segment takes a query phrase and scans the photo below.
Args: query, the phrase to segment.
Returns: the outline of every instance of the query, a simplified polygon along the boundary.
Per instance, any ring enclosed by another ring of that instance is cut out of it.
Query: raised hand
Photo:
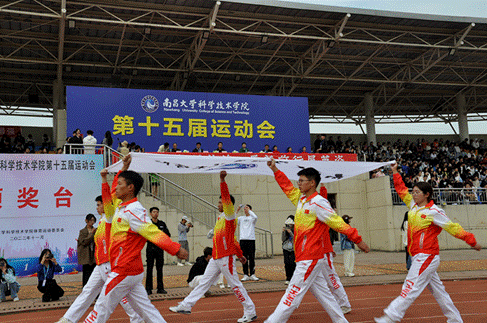
[[[128,170],[129,167],[131,163],[132,159],[132,158],[131,154],[126,155],[123,159],[123,164],[122,171],[124,171]]]
[[[225,177],[227,176],[227,172],[223,170],[220,172],[220,178],[222,182],[225,181]]]

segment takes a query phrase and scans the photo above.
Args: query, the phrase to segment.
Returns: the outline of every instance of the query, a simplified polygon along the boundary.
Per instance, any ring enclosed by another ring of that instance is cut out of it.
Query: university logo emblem
[[[147,95],[142,99],[141,104],[143,110],[149,113],[152,113],[158,110],[159,106],[159,102],[158,102],[157,98],[151,95]]]

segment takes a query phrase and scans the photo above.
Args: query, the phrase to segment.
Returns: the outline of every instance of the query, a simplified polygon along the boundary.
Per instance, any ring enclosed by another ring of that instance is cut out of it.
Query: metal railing
[[[176,210],[180,213],[210,228],[214,227],[219,214],[218,208],[214,205],[182,187],[158,174],[154,173],[142,174],[144,178],[144,184],[142,191],[161,201],[164,204]],[[271,231],[256,227],[256,254],[265,257],[273,257],[273,243]]]
[[[107,167],[117,162],[124,156],[119,152],[108,146],[102,144],[86,145],[66,143],[63,147],[63,154],[103,154],[104,158],[104,167]]]
[[[435,188],[433,191],[433,198],[437,205],[453,205],[476,204],[487,204],[487,190],[483,188],[446,188],[442,189]],[[403,204],[403,203],[396,191],[392,187],[392,197],[393,205],[399,205]]]

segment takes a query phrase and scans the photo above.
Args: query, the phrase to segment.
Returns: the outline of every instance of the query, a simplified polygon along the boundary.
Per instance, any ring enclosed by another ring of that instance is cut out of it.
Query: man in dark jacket
[[[212,257],[212,248],[207,246],[204,250],[204,255],[197,258],[195,262],[190,270],[187,281],[189,285],[191,288],[195,288],[198,284],[201,277],[204,273],[208,264],[209,261]]]
[[[162,294],[167,294],[164,288],[163,277],[164,251],[153,244],[149,241],[147,241],[146,257],[147,263],[146,288],[148,295],[152,294],[153,284],[153,273],[154,261],[156,266],[157,276],[157,293]],[[170,233],[165,223],[158,219],[159,214],[159,210],[156,206],[149,209],[152,222],[154,224],[162,231],[167,235],[171,237]]]
[[[86,227],[80,230],[78,239],[77,243],[77,247],[78,263],[83,266],[82,271],[82,285],[85,286],[88,281],[96,265],[95,254],[95,248],[94,237],[96,230],[94,227],[94,223],[96,222],[96,217],[92,214],[88,214],[85,219]]]

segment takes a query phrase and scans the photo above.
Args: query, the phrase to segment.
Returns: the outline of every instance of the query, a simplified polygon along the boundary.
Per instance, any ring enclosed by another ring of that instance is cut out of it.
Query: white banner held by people
[[[272,177],[273,173],[266,164],[270,157],[242,157],[220,156],[203,156],[168,154],[146,153],[131,153],[132,157],[131,170],[141,173],[172,173],[187,174],[196,173],[205,174],[218,173],[223,170],[230,174],[249,175],[268,175]],[[278,168],[284,172],[290,179],[297,180],[298,178],[297,174],[301,169],[312,167],[321,172],[321,182],[325,183],[353,177],[393,163],[394,162],[349,162],[301,160],[283,160],[276,160]],[[121,169],[123,163],[119,162],[108,168],[109,172],[116,172]]]

